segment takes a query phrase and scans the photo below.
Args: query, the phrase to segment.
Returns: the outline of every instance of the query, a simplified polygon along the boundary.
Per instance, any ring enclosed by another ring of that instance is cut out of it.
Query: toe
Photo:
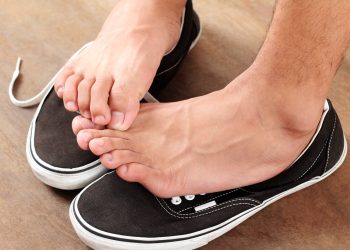
[[[168,198],[177,195],[177,191],[175,187],[168,183],[172,183],[172,175],[169,174],[169,171],[165,171],[152,168],[147,166],[143,164],[133,162],[128,164],[123,165],[116,170],[118,175],[123,179],[130,182],[138,182],[154,194],[159,197]]]
[[[140,100],[142,96],[129,86],[122,87],[118,84],[114,84],[111,91],[111,96],[109,101],[111,112],[111,121],[108,125],[109,128],[123,131],[128,129],[131,125],[135,119],[139,111],[140,105]]]
[[[100,130],[96,129],[82,129],[84,130],[80,130],[77,134],[77,140],[78,144],[82,149],[87,150],[89,149],[89,144],[92,139],[103,137],[113,137],[118,138],[129,139],[127,133],[119,131],[107,129]]]
[[[92,133],[88,132],[89,130],[89,129],[87,130],[80,130],[77,134],[77,142],[80,148],[84,150],[89,150],[89,143],[93,138],[93,137]]]
[[[91,118],[90,107],[90,96],[91,88],[95,81],[94,79],[85,79],[81,81],[78,86],[78,104],[79,110],[82,116],[83,116],[86,118]]]
[[[123,179],[130,182],[143,182],[147,179],[149,175],[153,175],[158,174],[157,170],[152,171],[152,169],[142,164],[138,163],[131,163],[127,165],[123,165],[118,168],[117,169],[117,174]]]
[[[89,143],[89,147],[92,152],[96,155],[101,155],[108,152],[115,150],[129,150],[136,151],[132,148],[134,148],[132,144],[129,140],[121,138],[103,137],[99,137],[101,138],[92,139]]]
[[[59,74],[56,79],[55,81],[54,88],[56,93],[58,97],[63,98],[63,95],[65,84],[68,78],[73,74],[73,70],[70,68],[64,68]]]
[[[74,74],[70,76],[65,83],[65,85],[63,93],[63,97],[64,105],[66,109],[73,112],[78,111],[77,98],[77,88],[79,83],[83,78],[83,76],[79,74]]]
[[[74,118],[72,122],[72,129],[75,135],[77,135],[80,130],[87,129],[91,129],[95,128],[94,125],[91,120],[90,120],[79,115],[75,117]]]
[[[107,125],[110,121],[111,118],[111,114],[108,103],[109,95],[110,90],[113,82],[112,79],[108,79],[106,78],[104,79],[97,79],[93,86],[92,85],[90,96],[91,94],[90,110],[92,118],[94,122],[95,123],[99,125]]]
[[[142,159],[142,156],[138,153],[134,152],[130,150],[113,150],[112,152],[106,153],[101,156],[100,157],[101,163],[106,167],[110,169],[114,169],[122,165],[123,165],[134,162],[141,162],[145,160],[146,159]]]

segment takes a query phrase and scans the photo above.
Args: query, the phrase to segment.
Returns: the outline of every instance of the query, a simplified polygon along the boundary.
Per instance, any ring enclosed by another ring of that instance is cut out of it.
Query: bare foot
[[[162,197],[213,192],[249,185],[269,179],[286,169],[298,156],[307,145],[315,132],[322,113],[324,100],[312,102],[310,97],[308,103],[300,99],[302,96],[293,86],[283,85],[281,89],[265,80],[257,77],[248,70],[232,82],[225,89],[203,96],[175,103],[161,104],[146,104],[142,105],[138,116],[129,130],[125,131],[85,129],[79,132],[77,138],[79,145],[84,149],[90,149],[94,154],[99,155],[102,162],[108,168],[117,168],[118,175],[125,180],[139,182],[155,194]],[[287,92],[289,98],[284,97]]]
[[[133,122],[139,110],[139,102],[149,89],[164,54],[175,46],[180,34],[181,15],[186,1],[158,0],[141,1],[133,0],[121,0],[107,19],[94,43],[83,51],[75,60],[68,62],[56,80],[55,87],[57,95],[63,99],[66,109],[70,111],[80,111],[83,116],[92,119],[95,124],[106,125],[113,129],[126,130]]]

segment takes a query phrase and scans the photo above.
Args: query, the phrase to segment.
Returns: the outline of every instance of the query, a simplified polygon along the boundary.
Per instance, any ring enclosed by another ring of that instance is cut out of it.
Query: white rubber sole
[[[316,177],[293,188],[279,194],[266,200],[261,204],[242,213],[220,224],[210,228],[186,235],[169,237],[149,238],[136,237],[117,235],[102,231],[92,227],[82,219],[77,208],[77,202],[74,201],[80,198],[80,193],[72,202],[69,211],[70,220],[79,238],[87,245],[95,249],[159,249],[195,249],[202,246],[224,234],[269,205],[277,201],[282,198],[322,181],[336,171],[341,165],[345,159],[347,152],[347,143],[344,135],[344,146],[342,154],[337,163],[327,172],[320,176]],[[102,237],[92,233],[84,228],[78,221],[75,214],[79,215],[79,220],[83,222],[84,226],[104,235],[117,237],[121,239],[125,239],[125,241],[118,241]],[[157,243],[147,243],[147,242],[156,240],[167,240],[171,242]],[[127,242],[131,240],[138,241],[144,241],[144,243]],[[179,240],[180,236],[182,238],[192,237],[191,239]],[[197,237],[194,235],[201,235]],[[206,234],[205,232],[210,232]]]
[[[27,136],[26,147],[26,152],[27,160],[34,174],[39,180],[48,185],[57,188],[66,190],[70,190],[79,189],[84,187],[108,171],[99,161],[97,161],[81,168],[89,168],[88,170],[76,173],[70,173],[69,169],[59,168],[51,166],[43,161],[36,155],[35,148],[33,148],[34,140],[34,136],[31,132],[33,129],[33,122],[30,126],[29,131]],[[91,166],[93,163],[94,167],[92,169]],[[61,172],[54,172],[58,170]]]

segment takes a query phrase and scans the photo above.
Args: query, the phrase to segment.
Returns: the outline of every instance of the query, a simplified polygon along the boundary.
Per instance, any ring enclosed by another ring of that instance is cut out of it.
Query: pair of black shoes
[[[126,182],[117,177],[114,171],[108,172],[101,164],[98,157],[86,151],[82,151],[78,146],[71,128],[71,121],[77,114],[66,111],[61,100],[57,98],[53,90],[54,79],[47,85],[47,90],[32,120],[27,139],[27,157],[34,174],[42,181],[51,186],[62,189],[77,189],[85,187],[76,197],[71,204],[69,212],[72,224],[80,239],[92,248],[99,249],[192,249],[197,248],[222,235],[265,207],[283,197],[323,180],[336,170],[344,160],[347,150],[346,143],[338,117],[330,102],[326,101],[323,115],[316,133],[308,146],[298,159],[285,171],[271,179],[254,185],[220,192],[163,199],[153,195],[139,184]],[[154,97],[173,77],[187,53],[196,43],[200,34],[200,25],[198,17],[193,10],[191,1],[188,1],[183,17],[181,36],[175,49],[163,58],[149,93],[145,97],[146,101],[156,101]]]

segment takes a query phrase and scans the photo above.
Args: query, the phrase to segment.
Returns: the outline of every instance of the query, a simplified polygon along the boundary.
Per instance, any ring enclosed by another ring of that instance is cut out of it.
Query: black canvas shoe
[[[34,105],[41,101],[32,120],[28,134],[26,150],[27,158],[34,173],[41,181],[51,186],[62,189],[76,189],[84,187],[92,181],[99,177],[107,171],[101,164],[98,157],[87,151],[81,150],[76,142],[76,138],[72,131],[71,126],[72,120],[77,114],[65,110],[62,100],[57,97],[53,87],[57,74],[41,92],[35,97],[26,101],[19,101],[13,96],[12,92],[13,86],[19,74],[20,58],[17,64],[17,69],[14,73],[13,78],[10,84],[10,97],[12,102],[16,105],[21,107]],[[145,101],[154,102],[157,95],[174,76],[184,58],[197,42],[199,38],[201,29],[199,19],[192,7],[192,2],[189,0],[186,5],[182,19],[181,35],[177,44],[172,51],[163,57],[149,93],[144,97]],[[71,59],[75,57],[85,48],[90,45],[87,44],[76,53]]]
[[[204,245],[233,228],[270,204],[288,195],[305,188],[324,179],[334,172],[342,164],[347,152],[347,144],[337,114],[328,100],[325,105],[325,109],[317,131],[309,145],[290,167],[275,177],[260,183],[242,188],[238,188],[221,192],[199,195],[190,195],[168,199],[157,198],[137,183],[128,183],[118,178],[115,172],[108,173],[88,186],[78,194],[71,204],[70,209],[70,221],[81,240],[94,249],[193,249]]]

